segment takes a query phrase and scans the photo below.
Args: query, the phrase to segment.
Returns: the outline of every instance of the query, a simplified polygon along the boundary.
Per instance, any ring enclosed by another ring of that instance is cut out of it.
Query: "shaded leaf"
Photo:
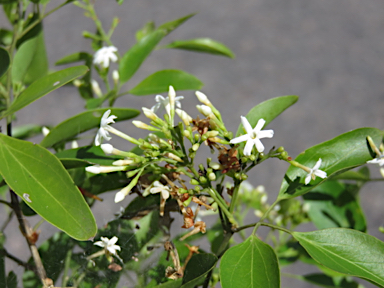
[[[179,280],[169,280],[169,281],[156,286],[153,286],[153,288],[180,288],[182,284],[182,279],[177,279]]]
[[[144,37],[151,33],[155,30],[155,25],[153,21],[146,23],[143,27],[136,32],[136,40],[139,41]]]
[[[283,96],[270,99],[259,104],[252,108],[248,113],[246,117],[252,127],[255,127],[259,119],[263,118],[266,122],[263,128],[265,128],[270,122],[284,111],[289,107],[297,102],[299,96],[290,95],[288,96]],[[243,133],[243,128],[242,124],[240,124],[236,134],[238,136]]]
[[[186,72],[179,70],[163,70],[155,73],[151,75],[146,78],[140,83],[135,87],[128,92],[138,96],[156,94],[166,92],[168,92],[170,84],[172,85],[176,91],[181,90],[196,90],[200,89],[204,85],[201,81],[194,76]]]
[[[26,125],[20,126],[12,128],[12,136],[19,139],[26,139],[33,136],[38,135],[42,133],[42,126],[33,124],[28,124]]]
[[[120,62],[119,69],[120,80],[122,84],[123,83],[129,80],[134,74],[156,46],[160,41],[166,34],[163,30],[157,30],[144,37],[139,41],[124,54]]]
[[[278,262],[275,252],[270,246],[259,239],[256,235],[251,235],[246,241],[231,248],[226,251],[221,260],[220,267],[220,275],[221,283],[223,288],[232,287],[276,288],[280,287],[280,274]]]
[[[63,161],[74,159],[80,160],[84,161],[88,163],[88,165],[94,164],[105,165],[107,166],[112,164],[116,159],[120,159],[122,158],[115,155],[106,155],[103,151],[99,146],[84,146],[79,148],[64,150],[59,152],[55,154],[59,159],[60,161],[65,160]]]
[[[138,110],[129,108],[100,108],[86,111],[72,117],[62,122],[52,129],[48,135],[44,138],[40,144],[45,147],[51,147],[56,144],[67,140],[71,139],[80,133],[84,132],[93,128],[99,127],[101,118],[104,113],[109,109],[111,109],[111,115],[117,116],[116,122],[125,120],[133,118],[139,115],[140,113]]]
[[[318,273],[313,273],[315,274],[310,274],[302,276],[298,276],[302,280],[322,287],[331,288],[363,288],[364,286],[352,280],[349,280],[344,277],[331,277],[324,274]]]
[[[367,136],[371,136],[374,142],[381,143],[383,136],[383,132],[375,128],[361,128],[340,135],[335,138],[325,142],[321,143],[310,148],[301,153],[295,160],[305,166],[312,168],[320,157],[323,160],[320,169],[326,172],[329,177],[364,164],[369,160],[371,160],[374,154],[371,149],[366,139]],[[279,194],[278,199],[285,199],[299,196],[308,192],[326,180],[318,177],[307,185],[304,184],[304,179],[307,174],[303,169],[291,165],[288,169],[284,177]]]
[[[365,233],[354,230],[342,228],[331,228],[312,232],[293,232],[292,234],[307,251],[311,257],[323,265],[338,272],[370,280],[382,286],[384,285],[384,243],[376,238]]]
[[[35,211],[42,217],[53,225],[65,232],[73,238],[80,240],[86,240],[91,238],[96,234],[97,228],[95,221],[91,212],[80,192],[74,184],[71,178],[58,159],[47,150],[40,146],[26,141],[15,139],[6,135],[0,134],[0,168],[0,172],[8,185],[13,190]]]
[[[216,265],[218,258],[213,254],[203,253],[198,254],[194,254],[188,263],[185,269],[183,280],[181,288],[192,288],[198,285],[203,283],[207,275]]]
[[[85,66],[75,66],[77,67],[72,67],[50,74],[39,79],[34,82],[22,92],[10,106],[8,109],[1,114],[0,119],[13,113],[23,108],[29,104],[62,86],[87,72],[88,68]]]
[[[92,61],[93,57],[92,55],[86,52],[78,52],[71,54],[64,57],[56,61],[55,65],[62,65],[69,64],[81,61],[86,61],[84,62]]]
[[[332,177],[332,180],[348,180],[365,181],[369,181],[369,175],[368,177],[364,174],[359,171],[347,171]]]
[[[358,185],[346,184],[336,181],[327,181],[318,186],[312,191],[302,196],[304,197],[306,205],[309,205],[308,214],[314,225],[319,229],[342,227],[343,228],[349,228],[365,232],[367,227],[366,221],[362,210],[359,203],[357,194],[359,190]]]
[[[190,51],[207,53],[217,55],[225,56],[231,58],[235,58],[234,53],[227,47],[223,44],[210,38],[195,38],[197,39],[183,40],[175,41],[165,46],[160,48],[169,48],[186,50]]]
[[[8,69],[10,62],[10,58],[8,53],[4,48],[0,47],[0,79]]]

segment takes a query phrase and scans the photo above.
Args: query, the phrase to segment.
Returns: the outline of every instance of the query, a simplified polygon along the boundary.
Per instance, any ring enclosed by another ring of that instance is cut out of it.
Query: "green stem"
[[[207,191],[208,193],[214,200],[222,210],[227,217],[230,222],[235,226],[237,226],[238,225],[232,214],[228,211],[228,207],[225,203],[221,196],[217,194],[217,192],[211,188],[208,188]]]
[[[236,180],[234,184],[234,188],[232,196],[232,199],[230,204],[229,211],[231,213],[233,213],[234,209],[236,205],[238,193],[240,187],[241,181]]]
[[[276,200],[268,209],[260,219],[259,222],[257,222],[253,231],[252,234],[256,235],[257,230],[261,224],[263,220],[267,217],[270,212],[274,207],[280,200]]]
[[[68,274],[70,267],[70,263],[72,255],[72,251],[71,249],[67,251],[65,259],[63,275],[62,279],[62,286],[65,287],[67,286],[67,283],[69,278]]]
[[[232,230],[234,233],[239,232],[245,229],[253,227],[258,225],[259,226],[264,226],[279,230],[287,233],[290,234],[293,232],[285,228],[275,225],[269,223],[261,222],[260,221],[258,222],[246,225],[233,229]]]

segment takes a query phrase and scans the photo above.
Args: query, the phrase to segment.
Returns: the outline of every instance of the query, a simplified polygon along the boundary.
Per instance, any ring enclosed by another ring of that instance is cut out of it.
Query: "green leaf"
[[[41,29],[35,37],[30,38],[22,43],[16,52],[12,66],[12,79],[13,83],[24,83],[28,84],[33,82],[39,79],[47,74],[48,70],[48,62],[44,39],[43,31]]]
[[[128,108],[100,108],[86,111],[72,117],[62,122],[52,129],[48,135],[44,138],[40,144],[45,147],[51,147],[56,144],[60,142],[68,140],[85,131],[89,130],[93,128],[99,127],[101,118],[105,111],[111,109],[111,115],[117,116],[116,122],[125,120],[133,118],[140,114],[139,110]]]
[[[358,185],[346,184],[336,181],[326,181],[307,194],[303,195],[306,205],[309,205],[308,214],[314,225],[319,229],[342,227],[343,228],[349,228],[365,232],[367,227],[366,221],[362,210],[359,204],[357,193],[358,193],[359,189]]]
[[[0,28],[0,45],[3,46],[10,46],[12,42],[13,32],[9,30]]]
[[[221,283],[223,288],[232,287],[275,288],[280,287],[280,274],[278,262],[275,252],[270,246],[262,241],[256,235],[251,235],[246,241],[233,247],[226,251],[221,260],[220,267],[220,275]]]
[[[55,65],[62,65],[69,64],[81,61],[83,61],[87,62],[92,61],[93,57],[92,55],[86,52],[77,52],[70,55],[68,55],[62,58],[55,63]]]
[[[162,30],[165,31],[166,35],[167,35],[178,27],[186,21],[198,13],[192,13],[178,19],[167,22],[163,24],[158,27],[158,30]]]
[[[10,58],[8,53],[4,48],[0,47],[0,79],[8,69],[10,62]]]
[[[169,280],[169,281],[153,287],[154,288],[180,288],[182,284],[182,279],[177,279],[179,280]]]
[[[35,211],[42,217],[53,225],[62,230],[72,237],[78,240],[87,240],[93,237],[97,231],[97,227],[92,214],[82,195],[73,182],[71,178],[58,159],[47,150],[41,146],[0,134],[0,172],[8,185],[13,190]]]
[[[331,277],[324,274],[318,273],[313,273],[315,274],[310,274],[302,276],[297,276],[302,280],[322,287],[331,288],[363,288],[364,286],[352,280],[349,280],[344,277],[340,278],[341,277]]]
[[[26,139],[33,136],[38,135],[42,133],[42,126],[38,125],[31,124],[27,124],[27,125],[20,126],[12,128],[12,136],[19,139]]]
[[[144,37],[151,33],[155,30],[155,25],[153,21],[146,23],[141,29],[136,32],[136,40],[139,41]]]
[[[207,53],[217,55],[225,56],[231,58],[235,58],[234,53],[227,47],[223,44],[210,38],[195,38],[197,39],[183,40],[175,41],[160,48],[169,48],[186,50],[191,51]]]
[[[181,90],[196,90],[200,89],[204,85],[201,81],[194,76],[186,72],[178,70],[163,70],[155,73],[151,75],[146,78],[140,83],[135,87],[128,92],[138,96],[147,95],[168,92],[170,84],[172,85],[176,91]]]
[[[301,164],[310,168],[314,167],[315,163],[321,158],[322,162],[320,169],[326,172],[328,177],[335,175],[364,164],[372,158],[373,153],[366,139],[370,135],[375,143],[381,143],[383,136],[383,132],[375,128],[361,128],[340,135],[335,138],[325,142],[321,143],[310,148],[301,153],[295,160]],[[304,184],[304,179],[307,174],[303,169],[291,165],[288,169],[284,177],[280,190],[278,199],[285,199],[299,196],[308,192],[326,180],[318,177],[307,185]]]
[[[88,68],[85,66],[75,66],[77,67],[72,67],[50,74],[39,79],[34,82],[22,92],[10,106],[8,109],[1,114],[0,119],[13,113],[23,108],[29,104],[62,86],[87,72]]]
[[[119,67],[119,71],[120,79],[121,83],[128,81],[134,74],[156,46],[166,34],[163,30],[156,30],[143,38],[139,41],[125,53],[121,60]]]
[[[185,270],[182,284],[181,288],[191,288],[195,287],[200,284],[205,280],[206,276],[216,265],[218,258],[213,254],[203,253],[198,254],[194,254],[188,263]]]
[[[367,279],[384,287],[384,243],[376,238],[365,233],[354,230],[342,228],[331,228],[312,232],[293,232],[292,234],[307,251],[311,257],[321,264],[340,273]]]
[[[7,283],[6,287],[9,288],[17,288],[17,275],[12,271],[11,270],[8,274],[7,279]]]
[[[259,104],[251,109],[246,116],[247,119],[252,127],[255,127],[259,119],[263,118],[266,122],[264,128],[275,118],[279,115],[289,107],[297,102],[298,96],[291,95],[287,96],[283,96],[270,99]],[[243,128],[242,124],[240,124],[236,134],[238,136],[243,133]]]
[[[75,159],[85,161],[89,164],[88,165],[92,164],[107,165],[105,166],[111,165],[117,159],[121,159],[121,157],[114,155],[106,155],[103,151],[99,146],[85,146],[74,149],[70,149],[61,151],[55,154],[57,158],[61,161],[67,159]]]
[[[347,171],[332,177],[332,180],[347,180],[364,181],[369,181],[369,175],[368,177],[364,174],[359,171]]]

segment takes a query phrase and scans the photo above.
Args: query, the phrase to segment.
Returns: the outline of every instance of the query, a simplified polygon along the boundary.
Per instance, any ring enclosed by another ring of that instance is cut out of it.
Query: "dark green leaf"
[[[35,211],[46,220],[72,237],[79,240],[87,240],[93,237],[97,231],[97,227],[92,214],[82,195],[73,182],[71,178],[58,159],[47,150],[41,146],[25,141],[16,139],[0,134],[0,172],[8,185],[13,190]]]
[[[223,288],[232,287],[243,287],[266,288],[280,288],[280,274],[278,262],[275,252],[269,245],[263,242],[256,235],[251,235],[246,241],[231,248],[226,251],[221,260],[220,267],[220,275],[221,283]]]
[[[12,136],[19,139],[26,139],[33,136],[38,135],[42,133],[42,126],[38,125],[30,124],[25,125],[12,128]]]
[[[5,46],[10,46],[12,42],[13,32],[9,30],[5,29],[0,29],[0,45]]]
[[[29,104],[62,86],[87,72],[88,68],[85,66],[77,66],[75,67],[71,67],[48,75],[42,78],[35,81],[27,88],[22,92],[6,111],[2,113],[0,119],[13,113],[23,108]]]
[[[182,284],[182,279],[177,279],[179,280],[169,280],[169,281],[153,287],[154,288],[180,288]]]
[[[365,232],[367,227],[364,215],[359,203],[357,194],[359,190],[358,185],[346,184],[336,181],[326,181],[307,194],[303,195],[306,205],[309,205],[308,214],[314,225],[319,229],[342,227],[343,228],[349,228]]]
[[[117,173],[100,174],[84,179],[84,181],[81,185],[81,188],[90,193],[96,195],[101,193],[118,189],[121,189],[129,184],[130,180],[125,173],[121,172],[115,172]],[[158,200],[158,204],[159,202],[161,200]]]
[[[48,62],[44,39],[43,33],[42,29],[36,36],[29,39],[23,42],[18,49],[15,55],[12,66],[12,79],[13,83],[17,83],[16,82],[29,84],[39,79],[47,74],[48,70]]]
[[[187,15],[178,19],[167,22],[159,26],[157,30],[161,30],[165,31],[166,35],[173,31],[174,30],[190,18],[195,15],[196,15],[196,13],[192,13],[192,14]]]
[[[78,52],[64,57],[59,60],[54,64],[56,65],[60,65],[69,64],[81,61],[86,61],[84,62],[92,61],[93,57],[92,55],[86,52]]]
[[[139,115],[140,113],[137,109],[124,108],[100,108],[83,112],[66,120],[59,124],[51,130],[49,134],[44,138],[40,144],[45,147],[51,147],[56,144],[60,142],[68,140],[85,131],[89,130],[93,128],[99,127],[101,118],[105,111],[111,109],[111,115],[114,115],[118,117],[115,121],[121,121],[133,118]]]
[[[326,172],[329,177],[364,164],[369,160],[371,160],[374,154],[365,138],[370,135],[375,143],[381,143],[383,136],[383,132],[375,128],[361,128],[340,135],[333,139],[314,146],[306,150],[298,156],[295,160],[301,164],[310,168],[313,168],[316,162],[321,158],[322,162],[320,169]],[[299,196],[308,192],[326,180],[318,177],[307,185],[304,184],[304,179],[307,174],[303,169],[291,165],[288,169],[284,177],[280,190],[278,198],[285,199]]]
[[[17,275],[12,271],[11,270],[8,274],[7,279],[7,286],[5,287],[10,288],[17,288]]]
[[[0,78],[8,69],[10,62],[10,58],[8,53],[4,48],[0,47]]]
[[[224,56],[231,58],[235,58],[234,53],[227,47],[223,44],[210,38],[195,38],[197,39],[183,40],[175,41],[165,46],[160,48],[169,48],[186,50],[191,51],[207,53]]]
[[[332,228],[311,232],[293,232],[292,234],[314,259],[323,265],[338,272],[362,278],[367,279],[384,287],[384,263],[383,259],[384,251],[384,243],[376,238],[365,233],[354,230],[342,228]]]
[[[369,179],[369,175],[368,177],[362,173],[358,171],[347,171],[332,177],[332,180],[349,180],[364,181],[368,181]]]
[[[147,95],[168,92],[170,84],[176,91],[183,90],[196,90],[200,89],[204,85],[201,81],[194,76],[186,72],[178,70],[163,70],[155,73],[151,75],[146,78],[140,83],[135,87],[128,92],[138,96]]]
[[[255,127],[259,119],[263,118],[266,122],[263,128],[265,128],[270,122],[284,111],[289,107],[297,102],[299,96],[290,95],[288,96],[283,96],[270,99],[259,104],[251,109],[246,116],[247,119],[252,127]],[[242,124],[240,124],[236,134],[238,136],[243,133],[243,128]]]
[[[139,41],[125,53],[120,62],[119,69],[120,81],[123,83],[129,80],[134,74],[156,46],[165,35],[165,32],[162,30],[156,30],[143,38]]]
[[[88,165],[94,164],[105,165],[112,165],[112,162],[116,161],[116,159],[120,159],[122,158],[114,155],[106,155],[103,151],[99,146],[86,146],[78,148],[61,151],[55,154],[59,159],[60,161],[64,159],[76,159],[85,161],[89,163]]]
[[[203,253],[198,254],[194,254],[188,263],[185,270],[182,284],[181,288],[192,288],[203,283],[207,275],[216,265],[218,259],[215,255],[211,254]]]

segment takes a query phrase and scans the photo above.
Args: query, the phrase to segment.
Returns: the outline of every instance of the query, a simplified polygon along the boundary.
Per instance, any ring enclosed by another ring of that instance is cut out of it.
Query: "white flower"
[[[101,142],[102,138],[106,138],[104,139],[109,140],[112,138],[107,130],[109,127],[109,125],[107,124],[114,123],[115,123],[114,120],[115,119],[118,117],[114,115],[109,116],[111,112],[111,111],[109,108],[103,115],[101,119],[100,126],[95,139],[95,145],[98,146],[102,143]]]
[[[43,126],[42,129],[42,133],[45,137],[46,136],[50,133],[50,129],[46,128],[48,127]]]
[[[154,194],[159,192],[161,193],[161,197],[165,200],[169,198],[170,194],[169,193],[169,187],[162,185],[159,181],[155,181],[153,184],[153,188],[150,189],[150,193]]]
[[[165,98],[161,95],[156,95],[155,99],[157,103],[157,104],[152,107],[151,110],[154,112],[156,112],[159,108],[163,106],[165,109],[168,115],[171,117],[170,110],[171,112],[171,108],[170,97],[171,96],[175,95],[175,92],[172,86],[170,86],[169,89],[169,96]],[[181,105],[180,100],[185,98],[182,96],[177,96],[173,99],[175,99],[175,106],[179,108],[181,108]]]
[[[110,63],[110,61],[115,62],[118,60],[117,55],[114,53],[117,52],[117,48],[113,46],[108,46],[110,47],[103,47],[97,51],[96,52],[94,55],[94,58],[93,63],[101,66],[104,68],[108,68]]]
[[[324,179],[325,178],[327,178],[327,173],[319,169],[322,163],[322,159],[320,157],[319,159],[315,165],[309,172],[305,178],[305,182],[306,186],[311,180],[312,177],[312,180],[315,180],[316,176],[317,176]]]
[[[235,144],[246,141],[246,144],[244,150],[244,155],[248,156],[251,155],[252,149],[254,145],[255,145],[258,152],[264,152],[264,146],[259,139],[264,138],[272,138],[274,134],[274,130],[261,130],[264,125],[266,121],[263,119],[259,119],[257,124],[253,130],[251,126],[246,117],[241,116],[241,122],[247,133],[247,134],[238,137],[231,140],[230,143]]]
[[[384,164],[384,154],[378,154],[380,155],[376,155],[378,156],[372,160],[368,161],[367,162],[367,163],[374,164],[380,164],[378,165],[383,166]]]
[[[117,252],[115,251],[121,251],[121,250],[120,246],[114,244],[118,241],[118,237],[114,236],[110,239],[109,239],[106,237],[101,237],[101,241],[98,241],[93,244],[103,248],[110,253],[114,255],[116,255]]]

